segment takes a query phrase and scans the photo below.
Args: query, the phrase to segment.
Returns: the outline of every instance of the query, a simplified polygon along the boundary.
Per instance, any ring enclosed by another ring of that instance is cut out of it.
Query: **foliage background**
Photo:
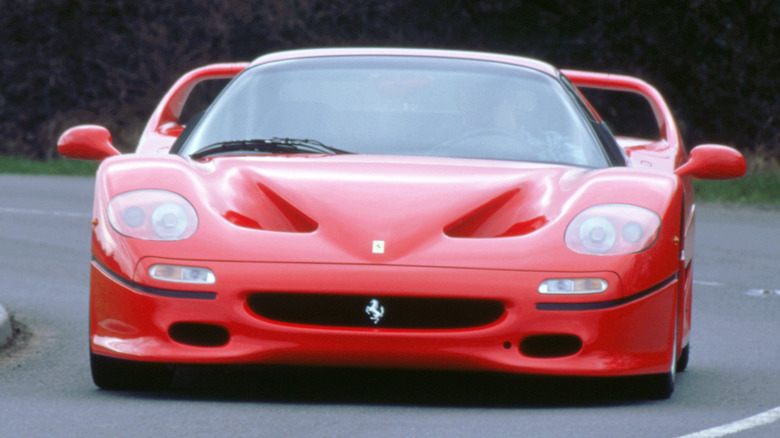
[[[775,0],[579,0],[205,0],[0,0],[0,154],[45,159],[56,157],[56,139],[63,130],[75,124],[96,123],[109,127],[119,148],[132,151],[147,118],[160,97],[179,75],[194,67],[213,62],[248,60],[270,51],[303,47],[380,45],[480,49],[538,57],[560,67],[634,74],[656,85],[667,98],[681,124],[683,135],[690,146],[703,141],[723,143],[777,157],[780,147],[780,2]]]

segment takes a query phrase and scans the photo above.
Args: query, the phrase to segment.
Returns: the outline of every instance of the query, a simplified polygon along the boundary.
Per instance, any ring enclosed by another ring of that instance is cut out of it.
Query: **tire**
[[[98,387],[108,390],[161,390],[169,388],[173,379],[174,368],[168,364],[139,362],[119,359],[98,355],[90,352],[90,362],[93,381]]]
[[[640,390],[642,395],[647,399],[660,400],[670,398],[675,389],[675,377],[673,372],[646,376],[640,384]]]
[[[688,365],[690,352],[690,345],[686,345],[682,350],[681,354],[677,362],[676,367],[676,372],[682,372],[686,370]]]

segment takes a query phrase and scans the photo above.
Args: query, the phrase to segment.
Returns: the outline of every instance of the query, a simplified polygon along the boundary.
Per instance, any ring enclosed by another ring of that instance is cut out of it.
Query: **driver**
[[[462,128],[457,136],[448,142],[456,155],[478,158],[521,160],[531,160],[535,158],[533,151],[535,142],[530,137],[523,124],[532,107],[531,96],[519,89],[518,85],[506,80],[491,80],[467,87],[463,87],[457,95],[457,105],[462,118]]]
[[[492,81],[462,89],[457,98],[458,108],[462,116],[465,133],[481,130],[488,131],[492,130],[510,133],[518,131],[518,123],[513,96],[514,91],[501,81]]]

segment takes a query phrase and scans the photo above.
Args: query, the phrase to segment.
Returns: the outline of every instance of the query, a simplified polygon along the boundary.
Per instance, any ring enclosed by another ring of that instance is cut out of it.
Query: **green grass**
[[[748,204],[769,204],[780,205],[780,168],[775,166],[750,166],[754,168],[743,178],[736,180],[717,181],[701,180],[694,180],[697,201]],[[15,157],[0,157],[0,173],[15,174],[94,176],[99,162],[65,159],[56,159],[48,161],[38,161]]]
[[[742,178],[735,180],[714,181],[710,180],[694,180],[695,194],[697,201],[703,201],[748,204],[771,204],[780,205],[780,171],[774,170],[764,170],[762,171],[752,171]]]
[[[65,159],[57,159],[46,161],[33,160],[17,157],[0,157],[0,173],[9,174],[61,175],[82,176],[94,176],[99,162]]]

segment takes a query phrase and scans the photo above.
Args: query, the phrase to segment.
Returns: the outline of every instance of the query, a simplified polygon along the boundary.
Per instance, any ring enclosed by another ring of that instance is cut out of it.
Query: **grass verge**
[[[702,201],[747,204],[765,204],[780,205],[780,171],[751,171],[742,178],[737,180],[716,181],[712,180],[694,180],[696,201]]]
[[[0,156],[0,173],[9,174],[22,174],[55,175],[88,176],[94,176],[98,166],[99,162],[65,159],[57,159],[46,161],[40,161],[17,157]]]

